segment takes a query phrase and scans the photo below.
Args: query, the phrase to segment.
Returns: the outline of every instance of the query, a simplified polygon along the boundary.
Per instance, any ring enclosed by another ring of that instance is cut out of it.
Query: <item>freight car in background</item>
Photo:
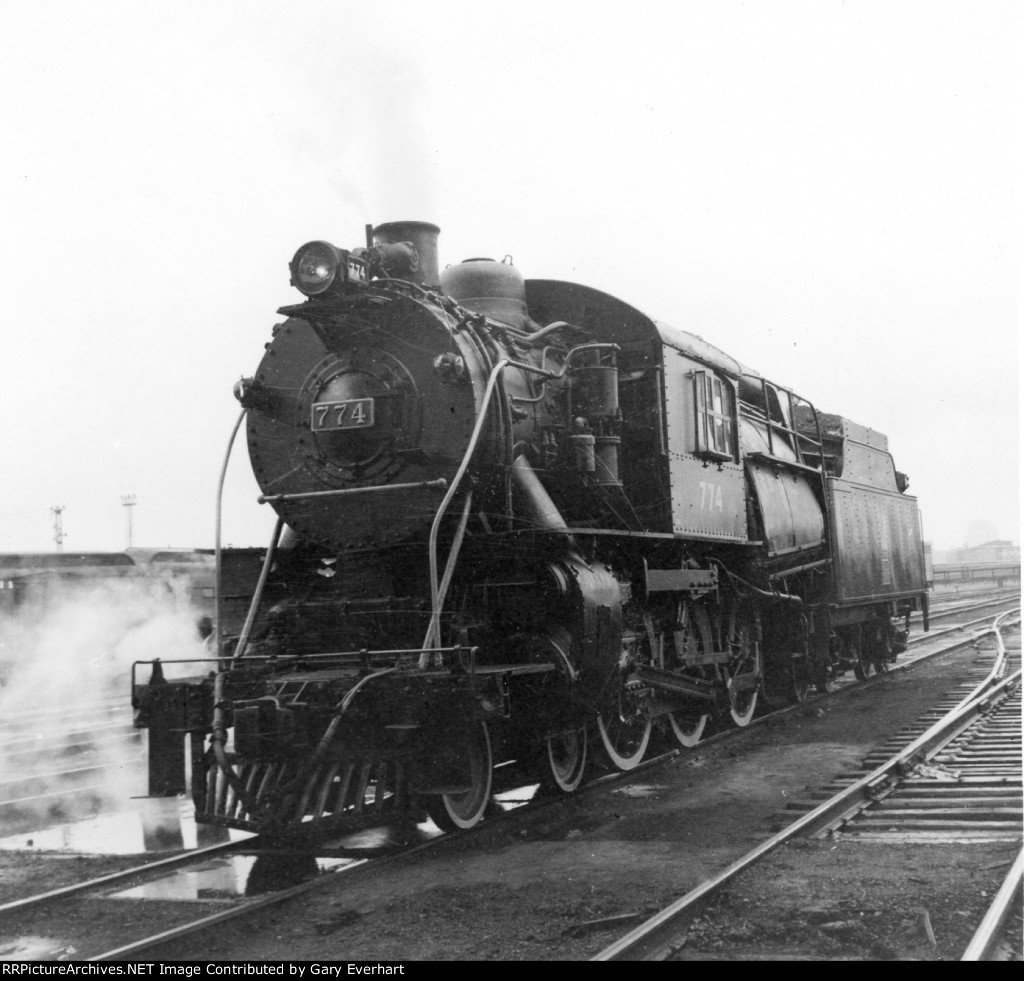
[[[201,628],[204,616],[210,622],[214,612],[215,572],[213,549],[131,548],[121,552],[42,552],[0,553],[0,683],[4,683],[17,663],[18,652],[10,649],[3,636],[4,620],[30,608],[42,612],[64,599],[69,599],[90,586],[125,580],[160,584],[176,602],[187,601],[195,614],[197,627]]]
[[[71,586],[127,578],[162,581],[169,586],[182,585],[186,594],[200,606],[212,607],[214,591],[214,550],[157,548],[130,548],[120,552],[52,552],[0,553],[0,611],[13,611],[31,600],[43,603],[54,598]]]
[[[173,549],[139,548],[128,548],[125,553],[133,560],[141,575],[149,579],[160,581],[183,597],[187,597],[198,613],[212,616],[215,593],[215,564],[213,549]]]
[[[486,812],[497,765],[513,760],[534,770],[538,782],[568,792],[580,785],[591,743],[605,766],[626,770],[639,765],[654,734],[689,748],[702,739],[706,724],[749,725],[760,701],[800,700],[811,685],[824,689],[842,672],[884,671],[905,646],[911,610],[928,609],[918,505],[881,432],[817,407],[701,338],[651,318],[622,300],[580,283],[524,278],[510,263],[476,258],[439,270],[435,225],[405,221],[368,228],[366,247],[347,250],[316,240],[297,250],[289,269],[304,302],[285,307],[254,375],[237,383],[254,474],[278,521],[245,626],[218,625],[223,647],[195,665],[194,677],[168,681],[159,662],[135,675],[136,725],[149,728],[150,794],[184,792],[186,741],[198,820],[276,835],[325,835],[376,821],[385,813],[430,814],[441,827],[472,827]],[[246,589],[231,587],[232,620]]]

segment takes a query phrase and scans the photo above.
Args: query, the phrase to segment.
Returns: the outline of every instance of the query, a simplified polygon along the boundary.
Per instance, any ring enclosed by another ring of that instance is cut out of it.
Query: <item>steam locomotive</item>
[[[150,794],[184,793],[188,771],[198,820],[282,837],[335,834],[392,816],[430,816],[444,829],[473,827],[489,807],[496,766],[511,761],[553,793],[577,789],[591,754],[618,771],[637,767],[655,736],[691,748],[712,724],[748,725],[759,704],[801,700],[812,686],[825,690],[841,672],[883,672],[905,646],[911,610],[928,610],[919,510],[880,433],[816,407],[694,335],[661,324],[614,296],[571,282],[525,278],[509,261],[476,258],[439,270],[436,225],[408,220],[366,228],[366,246],[347,250],[316,240],[297,250],[289,270],[304,302],[285,307],[255,374],[237,383],[254,475],[279,519],[244,623],[234,636],[221,627],[206,672],[171,681],[158,661],[132,675],[136,725],[149,728]]]

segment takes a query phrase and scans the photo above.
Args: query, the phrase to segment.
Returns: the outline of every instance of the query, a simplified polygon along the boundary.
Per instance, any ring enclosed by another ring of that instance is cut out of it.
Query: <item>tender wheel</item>
[[[627,771],[636,767],[642,759],[649,743],[653,724],[649,718],[635,716],[625,717],[620,708],[617,706],[597,715],[597,730],[604,750],[613,767],[621,771]]]
[[[883,673],[888,671],[889,662],[892,658],[892,641],[886,626],[878,625],[868,631],[868,634],[860,648],[860,662],[864,665],[865,677],[868,670],[872,669],[877,673]],[[858,672],[857,676],[862,677]]]
[[[853,664],[854,675],[858,680],[862,681],[867,679],[875,665],[868,653],[868,646],[858,640],[849,642],[849,651]]]
[[[835,678],[844,671],[846,662],[843,658],[843,639],[837,635],[826,640],[822,636],[812,637],[811,649],[806,666],[810,682],[820,694],[827,694],[835,690]]]
[[[458,749],[459,761],[464,765],[470,785],[469,789],[462,793],[433,796],[427,799],[427,810],[430,817],[441,830],[448,831],[473,828],[483,817],[490,798],[493,767],[490,737],[485,723],[481,722],[478,729],[472,730]]]
[[[756,627],[756,617],[734,608],[729,619],[727,642],[732,656],[727,668],[730,714],[734,723],[739,727],[745,727],[752,721],[757,703],[760,680],[760,659]]]
[[[681,655],[684,660],[688,656],[710,654],[713,650],[713,638],[710,620],[706,608],[689,600],[679,603],[675,640],[677,656]],[[697,744],[702,736],[708,720],[708,714],[698,711],[679,710],[669,714],[668,718],[672,732],[681,746],[691,748]],[[714,668],[709,667],[691,669],[697,676],[706,678],[713,677]]]
[[[792,662],[793,676],[791,695],[791,703],[796,704],[804,704],[808,699],[812,683],[806,657],[802,657]]]
[[[832,667],[827,661],[819,659],[812,662],[811,669],[811,679],[814,685],[816,691],[820,694],[829,694],[835,690],[835,682]]]
[[[575,791],[582,781],[586,767],[587,755],[587,734],[585,724],[550,736],[546,741],[544,756],[546,764],[541,783],[546,787],[568,793]]]

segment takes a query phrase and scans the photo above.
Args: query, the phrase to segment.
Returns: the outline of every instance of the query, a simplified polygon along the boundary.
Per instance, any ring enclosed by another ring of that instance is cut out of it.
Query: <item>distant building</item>
[[[993,540],[979,545],[961,549],[956,552],[956,562],[963,564],[1014,562],[1019,563],[1021,559],[1021,548],[1008,540]]]

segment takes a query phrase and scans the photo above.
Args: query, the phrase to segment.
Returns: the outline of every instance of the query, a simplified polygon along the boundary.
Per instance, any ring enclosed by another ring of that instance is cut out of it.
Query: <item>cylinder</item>
[[[569,436],[573,451],[575,466],[578,471],[585,473],[593,473],[595,469],[595,437],[589,433]]]
[[[619,411],[618,388],[618,373],[614,351],[593,352],[584,352],[592,357],[592,362],[580,364],[572,369],[573,387],[573,412],[589,418],[606,417],[615,417]]]
[[[618,454],[621,438],[616,436],[597,436],[595,440],[595,467],[594,474],[590,481],[591,486],[604,487],[616,487],[621,486],[618,473]]]
[[[435,224],[419,221],[400,221],[381,224],[373,228],[373,238],[377,245],[393,245],[403,243],[411,243],[418,256],[417,268],[405,277],[426,287],[438,288],[440,281],[437,243],[440,230]]]

